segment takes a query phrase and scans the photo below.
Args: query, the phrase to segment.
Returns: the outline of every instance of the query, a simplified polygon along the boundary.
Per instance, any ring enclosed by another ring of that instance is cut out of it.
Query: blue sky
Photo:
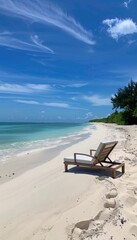
[[[123,0],[75,0],[71,1],[67,0],[0,0],[0,121],[20,121],[53,122],[84,122],[90,119],[104,117],[112,112],[111,96],[116,93],[118,88],[123,87],[132,79],[136,82],[137,78],[136,53],[137,55],[137,1],[133,0],[121,1]]]

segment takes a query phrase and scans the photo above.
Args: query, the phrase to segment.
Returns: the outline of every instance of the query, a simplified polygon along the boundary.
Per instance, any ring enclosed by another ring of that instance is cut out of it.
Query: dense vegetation
[[[100,119],[96,119],[89,121],[92,122],[103,122],[108,123],[127,124],[137,124],[137,82],[133,82],[132,79],[129,84],[126,87],[118,89],[118,91],[111,99],[112,105],[113,103],[113,109],[116,111],[107,117]]]

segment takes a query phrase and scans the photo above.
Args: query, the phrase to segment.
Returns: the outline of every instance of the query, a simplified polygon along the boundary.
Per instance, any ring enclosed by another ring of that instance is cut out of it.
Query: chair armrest
[[[74,161],[77,162],[76,159],[77,161],[76,156],[78,155],[82,155],[90,157],[93,157],[91,155],[82,153],[74,153]]]
[[[92,152],[97,150],[93,149],[90,149],[90,156],[92,156]]]

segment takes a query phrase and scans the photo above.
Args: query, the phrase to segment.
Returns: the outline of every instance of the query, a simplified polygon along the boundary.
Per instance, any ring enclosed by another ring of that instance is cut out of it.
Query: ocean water
[[[33,151],[39,149],[45,148],[49,148],[49,147],[59,143],[62,139],[68,136],[80,133],[84,128],[88,127],[88,124],[65,123],[64,123],[0,123],[0,161],[2,160],[3,161],[8,158],[27,151]]]

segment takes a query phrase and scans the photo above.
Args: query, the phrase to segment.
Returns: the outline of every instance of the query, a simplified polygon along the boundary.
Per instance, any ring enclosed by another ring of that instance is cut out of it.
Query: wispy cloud
[[[130,45],[134,44],[136,41],[137,40],[129,40],[128,43]]]
[[[38,35],[35,35],[30,37],[30,41],[23,41],[17,38],[13,37],[12,33],[7,32],[4,32],[0,33],[0,45],[3,46],[12,48],[22,50],[28,51],[39,52],[54,53],[54,51],[43,44],[43,41],[39,39]]]
[[[69,87],[76,88],[80,88],[85,86],[89,84],[86,82],[84,83],[73,83],[68,85]]]
[[[30,89],[36,91],[34,90],[39,91],[44,91],[51,90],[51,86],[46,84],[26,84],[26,86]]]
[[[104,106],[111,105],[111,103],[110,98],[105,98],[98,95],[94,95],[90,96],[84,96],[83,98],[92,104],[92,105],[97,106]]]
[[[21,84],[23,85],[19,84],[21,85],[17,84],[12,84],[0,82],[0,92],[3,93],[12,93],[16,94],[21,93],[32,93],[39,92],[48,91],[52,89],[50,85],[42,84]]]
[[[137,24],[131,19],[125,19],[121,20],[121,19],[116,18],[114,19],[107,19],[103,21],[103,24],[107,25],[108,27],[107,31],[113,39],[118,40],[119,37],[124,36],[130,34],[132,34],[137,33]]]
[[[42,83],[46,81],[46,83],[45,85],[50,87],[50,88],[54,88],[59,90],[64,89],[69,87],[73,89],[74,88],[80,88],[89,84],[88,80],[85,82],[81,81],[83,80],[78,80],[80,81],[76,83],[77,80],[75,79],[76,80],[69,78],[64,78],[56,77],[54,78],[43,75],[37,76],[26,74],[19,73],[7,72],[0,70],[1,81],[6,83],[13,82],[19,82],[17,81],[24,82],[37,82]],[[65,93],[70,94],[82,94],[79,92],[80,93],[73,91],[75,92],[68,92],[68,91]],[[43,85],[45,84],[39,84],[40,85],[45,86]],[[38,86],[38,84],[36,84],[37,88]],[[75,80],[75,84],[74,82]]]
[[[91,112],[87,112],[85,115],[84,119],[91,119],[89,118],[93,117],[93,113]]]
[[[17,99],[19,100],[14,100],[15,102],[23,104],[32,105],[39,105],[51,107],[62,108],[71,108],[68,103],[58,102],[54,102],[44,103],[46,102],[41,103],[37,101],[29,100],[23,100]],[[43,112],[44,114],[44,111]]]
[[[133,1],[131,0],[127,0],[129,1],[124,1],[123,4],[124,7],[127,8],[129,7],[129,4]]]
[[[62,108],[69,109],[82,110],[87,111],[87,109],[78,107],[74,107],[72,106],[67,103],[63,102],[40,102],[32,100],[26,100],[22,99],[24,100],[20,99],[14,99],[13,101],[18,103],[21,104],[34,105],[38,105],[45,106],[53,108]],[[44,111],[43,112],[44,114]]]
[[[39,0],[5,0],[0,0],[0,9],[2,12],[5,11],[5,13],[21,18],[23,18],[31,20],[42,23],[46,25],[52,25],[61,29],[69,34],[75,38],[81,41],[91,45],[95,44],[95,41],[93,41],[91,32],[85,29],[73,18],[63,11],[63,10],[47,1]]]
[[[72,88],[80,88],[85,86],[88,85],[88,82],[80,82],[76,83],[72,83],[70,84],[61,85],[61,87],[66,88],[66,87],[69,88],[67,87]]]
[[[43,105],[51,107],[65,108],[69,108],[70,107],[69,104],[65,103],[51,102],[49,103],[44,103]]]
[[[16,102],[24,104],[33,105],[39,105],[39,102],[30,100],[13,100]]]

